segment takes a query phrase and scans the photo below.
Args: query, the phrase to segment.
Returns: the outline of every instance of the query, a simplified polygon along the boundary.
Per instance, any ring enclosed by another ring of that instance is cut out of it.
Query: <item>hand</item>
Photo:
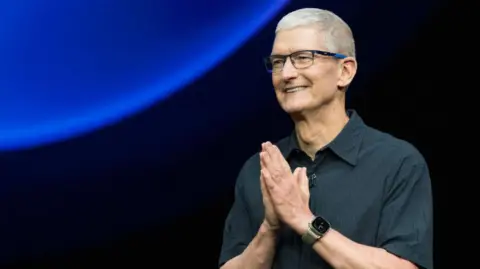
[[[278,230],[280,227],[280,221],[277,216],[272,203],[270,195],[265,184],[265,176],[266,170],[262,169],[261,170],[260,180],[261,186],[262,198],[264,206],[265,214],[264,225],[266,225],[267,229],[270,230]]]
[[[281,226],[280,221],[277,216],[271,200],[270,194],[266,186],[265,179],[268,175],[268,171],[263,168],[261,170],[261,175],[260,179],[261,187],[263,202],[265,210],[265,217],[264,224],[271,230],[276,230]],[[296,168],[293,174],[293,176],[300,186],[302,191],[302,200],[308,204],[310,195],[309,191],[308,182],[308,178],[306,174],[306,168]]]
[[[265,176],[268,171],[266,171],[266,167],[264,166],[262,160],[260,163],[261,170],[260,171],[260,183],[265,213],[264,225],[266,225],[268,230],[278,230],[280,227],[280,221],[277,216],[272,203],[271,198],[265,183]],[[266,153],[266,148],[262,143],[262,150],[260,156]]]
[[[268,142],[262,145],[263,150],[260,154],[262,167],[262,178],[264,187],[269,195],[270,200],[275,212],[280,220],[296,230],[302,230],[305,225],[304,220],[313,216],[309,208],[309,199],[310,195],[309,191],[308,180],[305,168],[297,168],[292,175],[291,169],[281,153],[277,147]]]
[[[299,186],[301,191],[301,195],[303,203],[307,205],[309,204],[310,197],[309,186],[309,180],[307,174],[307,169],[304,167],[300,168],[300,167],[294,170],[294,176],[296,180],[296,181]]]

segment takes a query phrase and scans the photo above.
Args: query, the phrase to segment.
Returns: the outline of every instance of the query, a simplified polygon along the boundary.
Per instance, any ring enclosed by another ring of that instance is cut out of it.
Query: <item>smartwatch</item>
[[[307,230],[302,236],[302,241],[307,244],[309,245],[313,245],[316,241],[323,237],[326,232],[331,228],[330,223],[320,216],[316,216],[308,225],[308,229]]]

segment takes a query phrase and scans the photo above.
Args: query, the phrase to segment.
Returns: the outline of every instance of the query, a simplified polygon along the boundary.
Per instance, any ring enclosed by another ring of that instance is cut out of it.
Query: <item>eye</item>
[[[283,62],[283,60],[281,59],[274,59],[271,61],[273,65],[276,65],[284,63]]]
[[[305,61],[310,60],[312,59],[312,55],[307,53],[300,53],[302,54],[295,55],[293,58],[298,61]]]

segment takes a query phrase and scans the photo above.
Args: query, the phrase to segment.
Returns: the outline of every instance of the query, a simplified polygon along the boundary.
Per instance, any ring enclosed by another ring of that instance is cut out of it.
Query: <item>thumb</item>
[[[307,169],[302,167],[297,178],[300,181],[298,182],[302,191],[306,194],[310,193],[309,192],[309,182],[307,174]]]
[[[298,181],[298,178],[300,177],[301,171],[301,169],[302,168],[298,167],[294,170],[293,175],[294,179]]]

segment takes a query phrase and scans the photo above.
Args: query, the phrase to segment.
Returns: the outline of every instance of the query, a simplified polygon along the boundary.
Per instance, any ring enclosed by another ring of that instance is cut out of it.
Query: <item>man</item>
[[[294,121],[295,129],[290,136],[281,140],[275,145],[269,142],[263,143],[261,152],[251,157],[241,170],[236,183],[234,203],[225,222],[224,239],[220,255],[221,269],[292,268],[386,268],[390,269],[433,268],[432,247],[432,195],[428,168],[421,154],[410,144],[366,125],[355,111],[345,109],[345,93],[357,71],[354,40],[349,26],[332,12],[318,9],[304,8],[287,14],[278,24],[272,52],[265,62],[272,79],[279,104]]]

